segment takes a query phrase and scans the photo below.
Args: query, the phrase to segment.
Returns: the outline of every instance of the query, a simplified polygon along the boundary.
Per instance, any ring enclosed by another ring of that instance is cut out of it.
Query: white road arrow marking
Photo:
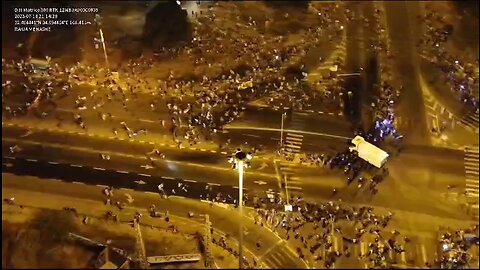
[[[263,185],[267,184],[267,182],[261,181],[252,181],[255,183],[259,185]]]
[[[134,181],[135,183],[143,185],[144,184],[146,184],[146,182],[141,180],[136,180],[138,181]]]

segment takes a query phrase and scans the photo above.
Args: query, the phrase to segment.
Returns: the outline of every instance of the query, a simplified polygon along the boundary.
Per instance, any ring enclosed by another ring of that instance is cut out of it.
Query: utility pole
[[[136,218],[133,220],[133,224],[136,234],[136,257],[139,263],[139,267],[142,269],[147,269],[149,268],[149,264],[147,260],[146,252],[144,243],[141,231],[141,229],[139,221],[138,222]]]
[[[103,32],[102,27],[102,17],[98,14],[95,15],[95,20],[94,20],[98,28],[99,36],[100,34],[100,39],[99,41],[102,45],[104,56],[106,67],[108,71],[109,69],[109,63],[108,58],[105,41]]]
[[[239,148],[232,157],[231,155],[228,159],[229,163],[233,163],[233,168],[237,169],[239,174],[239,185],[238,183],[239,191],[239,206],[238,204],[240,218],[239,227],[239,269],[243,269],[243,210],[243,187],[244,169],[250,166],[249,160],[253,159],[251,153],[242,152]]]
[[[205,267],[208,268],[212,268],[214,264],[212,252],[211,254],[211,245],[212,241],[211,232],[212,225],[209,219],[209,215],[205,213],[205,230],[204,237],[205,257]]]

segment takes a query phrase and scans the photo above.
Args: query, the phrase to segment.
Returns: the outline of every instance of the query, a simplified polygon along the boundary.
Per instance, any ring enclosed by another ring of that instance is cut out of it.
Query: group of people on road
[[[365,262],[371,267],[385,267],[391,263],[389,256],[390,250],[399,254],[405,251],[405,243],[409,241],[408,237],[401,238],[396,230],[387,232],[387,227],[393,216],[392,212],[385,215],[375,214],[371,207],[355,207],[343,205],[339,202],[315,203],[308,202],[299,197],[295,197],[292,201],[294,212],[286,213],[281,208],[273,209],[257,209],[256,223],[270,228],[284,239],[296,242],[298,256],[314,265],[331,268],[340,257],[350,258],[355,254],[360,262]],[[361,249],[362,242],[369,242],[368,247],[364,254],[353,251]],[[344,243],[338,246],[336,251],[335,242],[340,239]]]
[[[478,114],[479,110],[479,97],[478,90],[479,86],[478,59],[478,54],[476,59],[470,55],[462,54],[461,50],[454,51],[455,45],[451,42],[453,33],[455,31],[454,26],[444,15],[436,13],[430,10],[428,10],[420,19],[425,26],[425,31],[421,38],[419,46],[422,54],[426,61],[433,63],[443,74],[443,79],[451,90],[455,93],[458,100],[462,102],[466,108],[472,110]]]
[[[439,259],[434,262],[434,266],[450,269],[458,269],[474,267],[474,264],[471,264],[472,261],[477,261],[478,266],[478,255],[479,237],[478,224],[464,230],[457,230],[453,232],[446,232],[441,235],[439,242],[441,249]],[[477,251],[476,258],[473,257],[469,250],[476,247]]]

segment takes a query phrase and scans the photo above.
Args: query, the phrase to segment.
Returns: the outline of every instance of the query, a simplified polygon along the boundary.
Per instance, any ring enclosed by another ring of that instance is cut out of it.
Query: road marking
[[[209,185],[220,186],[220,184],[216,183],[206,183]],[[172,177],[172,179],[173,179],[173,178]]]
[[[154,192],[148,191],[144,192],[144,193],[153,195],[157,195],[159,194]]]
[[[203,152],[208,151],[207,149],[201,149],[199,150]]]
[[[5,156],[5,158],[10,159],[17,159],[15,157]]]
[[[147,174],[139,173],[138,175],[147,177],[151,177],[151,175]]]
[[[76,181],[71,182],[75,184],[80,184],[85,185],[85,183]]]
[[[198,182],[194,180],[184,179],[185,182],[194,182],[192,183]]]
[[[104,188],[107,188],[109,186],[98,184],[96,186]]]
[[[257,258],[261,259],[269,253],[275,248],[283,242],[283,239],[280,239],[277,243],[273,245],[268,249],[261,255]]]
[[[175,195],[171,195],[167,197],[171,198],[184,199],[184,197],[179,196]]]
[[[248,134],[242,134],[245,136],[253,137],[257,138],[261,138],[262,137],[258,135]]]
[[[49,179],[49,181],[63,182],[65,181],[58,179]]]
[[[174,178],[173,177],[164,176],[161,178],[167,179],[169,179],[173,180]]]
[[[302,190],[302,187],[292,186],[288,186],[287,188],[289,189],[296,190]]]
[[[116,171],[116,172],[124,174],[128,174],[130,172],[119,170]]]
[[[286,140],[290,140],[302,142],[303,140],[303,138],[293,137],[289,137],[289,135],[287,135]]]
[[[286,147],[297,149],[301,149],[301,146],[299,145],[295,145],[289,142],[288,142],[286,143],[285,144],[285,148],[288,148]]]
[[[60,164],[58,162],[50,161],[47,163],[54,165]]]
[[[27,161],[32,162],[38,162],[38,160],[34,159],[27,158],[28,159],[24,159]]]
[[[120,188],[120,190],[124,190],[132,192],[134,192],[134,190],[129,188]]]
[[[225,151],[223,151],[219,153],[223,154],[227,154],[227,152]]]
[[[107,169],[97,167],[93,167],[93,169],[97,170],[101,170],[104,171]]]
[[[84,167],[82,165],[70,164],[71,167],[79,167],[77,168]]]

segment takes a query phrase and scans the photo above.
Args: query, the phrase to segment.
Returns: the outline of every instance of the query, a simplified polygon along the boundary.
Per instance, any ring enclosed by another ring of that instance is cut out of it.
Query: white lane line
[[[216,183],[206,183],[209,185],[220,186],[220,184]]]
[[[79,168],[84,167],[82,165],[70,164],[71,167],[77,167]]]
[[[253,137],[257,138],[261,138],[262,137],[258,135],[248,134],[242,134],[245,136]]]
[[[119,170],[116,171],[116,172],[124,174],[128,174],[130,172]]]
[[[101,170],[104,171],[107,169],[97,167],[93,167],[93,169],[97,170]]]
[[[215,150],[210,150],[211,153],[217,153],[217,151]]]
[[[124,190],[132,192],[135,190],[128,188],[120,188],[120,190]]]
[[[295,190],[302,190],[302,188],[301,187],[291,186],[287,186],[288,189]]]
[[[143,192],[145,193],[153,195],[158,195],[158,193],[153,192],[149,191],[145,191],[147,192]]]
[[[58,179],[50,179],[50,181],[63,182],[65,181]]]
[[[225,151],[223,151],[219,153],[223,154],[227,154],[227,152]]]
[[[79,184],[86,185],[84,184],[86,183],[75,181],[71,183],[77,184]]]
[[[57,162],[49,161],[48,163],[54,165],[60,164]]]
[[[205,152],[209,150],[206,149],[200,149],[200,151]]]
[[[107,188],[109,186],[98,184],[96,186],[104,188]]]
[[[184,179],[185,182],[194,182],[192,183],[198,182],[194,180]]]
[[[17,159],[15,157],[5,156],[5,158],[10,159]]]
[[[148,177],[151,177],[151,175],[147,174],[140,173],[140,174],[137,175]]]
[[[35,159],[31,159],[29,158],[27,159],[26,160],[26,161],[35,162],[39,161]]]
[[[184,199],[184,197],[179,196],[175,195],[171,195],[167,197],[171,198]]]
[[[168,179],[172,179],[173,180],[175,178],[171,177],[164,176],[161,178]]]

